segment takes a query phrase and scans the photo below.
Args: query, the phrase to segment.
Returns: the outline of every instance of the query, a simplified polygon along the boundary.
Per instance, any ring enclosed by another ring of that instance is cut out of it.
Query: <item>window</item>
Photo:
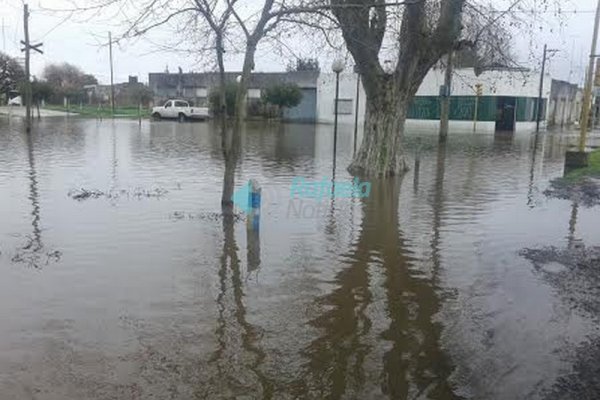
[[[261,96],[261,90],[256,88],[249,88],[248,91],[248,98],[254,98],[252,99],[260,98]]]
[[[207,97],[207,88],[203,87],[199,88],[196,88],[195,93],[195,97],[203,98]]]
[[[188,107],[188,104],[186,102],[180,101],[175,101],[175,107]]]
[[[353,114],[353,100],[351,99],[338,99],[338,115],[349,115]],[[335,102],[334,101],[334,105],[335,107]],[[335,108],[334,109],[334,114],[335,112]]]

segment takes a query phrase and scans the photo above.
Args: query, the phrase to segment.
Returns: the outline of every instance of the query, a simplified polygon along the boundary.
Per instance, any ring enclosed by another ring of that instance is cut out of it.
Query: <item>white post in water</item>
[[[248,272],[252,272],[260,267],[260,218],[261,196],[261,188],[257,180],[251,179],[248,184],[249,188],[247,222],[247,258]]]
[[[252,179],[248,182],[249,187],[248,204],[247,227],[248,230],[253,230],[258,231],[260,223],[261,194],[261,188],[259,184],[256,180]]]

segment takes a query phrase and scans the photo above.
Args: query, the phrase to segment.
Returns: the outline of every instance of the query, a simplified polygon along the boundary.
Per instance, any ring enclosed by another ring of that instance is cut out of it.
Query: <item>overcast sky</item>
[[[102,20],[76,21],[62,13],[50,12],[46,10],[64,8],[65,0],[37,0],[29,3],[31,15],[30,32],[32,41],[43,41],[44,56],[34,53],[32,57],[32,73],[39,76],[45,64],[64,61],[77,65],[86,72],[94,74],[103,84],[109,81],[108,49],[100,44],[107,42],[108,30],[119,30]],[[566,0],[563,4],[563,14],[559,17],[550,12],[544,15],[544,29],[530,38],[522,34],[516,35],[515,48],[521,63],[529,67],[538,68],[544,42],[551,48],[560,50],[552,58],[549,66],[551,75],[555,78],[581,83],[590,47],[596,0]],[[125,81],[129,75],[138,75],[143,82],[147,82],[149,72],[163,72],[167,64],[171,73],[181,66],[184,71],[200,71],[210,69],[213,60],[199,60],[188,55],[168,53],[158,50],[155,44],[168,39],[171,31],[165,29],[155,31],[147,39],[135,42],[123,43],[113,48],[115,75],[115,82]],[[12,56],[21,56],[18,43],[23,37],[22,20],[22,3],[18,0],[0,0],[0,13],[2,28],[2,40],[0,49]],[[268,46],[262,46],[256,60],[256,71],[283,71],[290,58],[278,55]],[[301,40],[297,44],[290,43],[296,54],[308,56],[318,55],[323,69],[327,69],[331,59],[331,52],[317,54],[315,49],[303,48]],[[242,64],[238,56],[227,61],[227,70],[239,70]],[[539,58],[531,56],[539,54]]]

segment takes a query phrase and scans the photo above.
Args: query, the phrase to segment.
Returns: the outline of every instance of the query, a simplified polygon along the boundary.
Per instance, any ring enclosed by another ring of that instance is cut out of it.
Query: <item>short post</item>
[[[138,121],[140,126],[141,126],[142,120],[142,103],[140,102],[138,106],[138,120],[140,121]]]
[[[261,196],[261,188],[257,180],[251,179],[248,184],[249,188],[248,207],[249,211],[247,215],[247,264],[248,272],[252,272],[256,270],[260,267],[261,260],[260,255],[260,218]]]
[[[250,230],[258,231],[260,226],[260,218],[261,198],[261,194],[262,190],[259,184],[255,179],[251,179],[248,184],[249,187],[248,202],[247,229]]]
[[[416,191],[418,187],[419,179],[420,166],[421,148],[421,142],[420,138],[417,138],[417,144],[415,154],[414,167],[413,186],[415,190]]]
[[[477,129],[478,111],[479,103],[479,99],[482,94],[482,89],[483,85],[479,83],[475,85],[476,93],[474,111],[473,127],[473,131],[475,134]]]

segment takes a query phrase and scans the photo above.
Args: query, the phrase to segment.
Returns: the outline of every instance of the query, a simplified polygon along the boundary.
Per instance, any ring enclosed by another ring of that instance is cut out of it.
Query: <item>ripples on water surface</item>
[[[395,181],[374,182],[369,199],[325,199],[320,218],[297,218],[288,214],[292,178],[352,180],[345,170],[352,152],[352,127],[342,128],[336,170],[332,171],[332,126],[250,125],[243,138],[244,149],[236,177],[238,185],[254,177],[264,186],[260,237],[248,236],[243,218],[230,225],[219,218],[223,168],[220,139],[208,124],[149,123],[51,119],[41,122],[29,139],[17,120],[0,122],[0,399],[144,399],[239,398],[366,399],[543,398],[559,377],[571,371],[570,350],[597,333],[592,316],[573,311],[518,253],[524,247],[555,245],[563,248],[569,239],[596,246],[600,219],[595,209],[575,208],[568,201],[548,200],[542,195],[549,179],[561,175],[567,138],[558,135],[505,137],[453,135],[445,147],[438,147],[435,134],[405,137],[411,165],[418,152],[421,166]],[[69,198],[69,193],[80,188],[114,194],[80,201]],[[136,195],[165,190],[162,196]]]

